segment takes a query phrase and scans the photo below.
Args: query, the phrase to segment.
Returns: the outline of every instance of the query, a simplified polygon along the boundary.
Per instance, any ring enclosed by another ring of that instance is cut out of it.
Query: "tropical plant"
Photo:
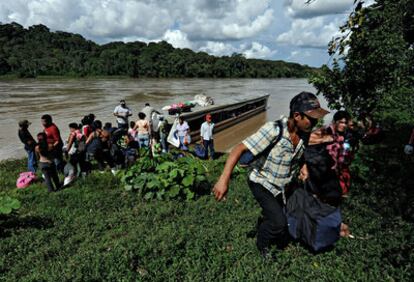
[[[165,199],[183,198],[189,200],[193,199],[197,193],[202,193],[207,191],[201,187],[206,187],[207,181],[208,168],[198,159],[191,156],[187,156],[176,159],[170,154],[164,154],[160,156],[152,158],[149,155],[143,156],[131,167],[127,170],[121,173],[121,180],[124,186],[127,191],[136,190],[141,194],[144,199],[149,200],[155,198],[160,200]]]
[[[19,200],[16,199],[9,196],[0,196],[0,215],[3,214],[7,215],[20,208],[21,204]]]

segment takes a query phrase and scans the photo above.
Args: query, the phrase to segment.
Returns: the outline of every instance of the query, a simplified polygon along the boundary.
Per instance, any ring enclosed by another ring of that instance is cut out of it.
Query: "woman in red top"
[[[85,136],[86,140],[93,131],[91,124],[92,124],[91,120],[89,116],[84,116],[84,117],[81,121],[82,124],[81,133]]]
[[[64,166],[63,157],[63,150],[62,152],[63,142],[58,127],[52,122],[52,118],[50,115],[46,114],[41,117],[41,122],[44,128],[44,133],[46,134],[47,142],[47,143],[51,145],[52,151],[54,158],[54,163],[56,164],[58,171],[64,172],[63,171]]]

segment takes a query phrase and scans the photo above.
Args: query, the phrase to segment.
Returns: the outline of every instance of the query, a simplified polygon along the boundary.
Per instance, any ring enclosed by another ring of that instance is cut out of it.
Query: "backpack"
[[[335,206],[339,205],[341,200],[342,192],[339,179],[336,173],[332,168],[334,162],[326,148],[326,143],[322,143],[320,144],[310,145],[305,148],[303,156],[309,172],[309,179],[307,182],[307,188],[310,193],[318,195],[318,197]]]
[[[79,130],[75,131],[76,132],[71,133],[71,138],[73,134],[73,142],[71,148],[66,152],[70,155],[73,155],[84,152],[86,147],[86,138],[85,136],[81,134]],[[67,145],[68,145],[65,141],[65,150],[67,150]]]
[[[94,132],[94,133],[91,134],[94,134],[92,141],[88,145],[86,149],[87,149],[87,153],[94,155],[97,151],[102,149],[102,142],[100,136]]]
[[[81,153],[85,152],[86,148],[86,137],[84,135],[78,140],[76,140],[77,152]]]
[[[257,161],[259,159],[263,157],[267,157],[274,146],[278,143],[281,138],[283,134],[283,126],[281,120],[278,120],[274,122],[276,127],[277,125],[279,128],[279,134],[272,144],[271,144],[263,151],[257,155],[255,156],[249,151],[244,152],[241,156],[239,160],[239,165],[243,167],[246,167],[251,165]]]
[[[340,227],[342,222],[340,209],[338,208],[322,202],[315,196],[306,189],[307,184],[305,182],[305,188],[297,188],[287,200],[286,209],[286,214],[288,225],[288,231],[293,238],[302,242],[312,250],[316,252],[324,250],[334,245],[340,239]]]
[[[37,179],[36,174],[33,172],[21,172],[16,182],[16,187],[20,189],[26,188],[31,184]]]
[[[196,156],[200,158],[204,158],[205,156],[205,150],[204,146],[203,146],[200,144],[196,144],[194,148],[194,152]]]

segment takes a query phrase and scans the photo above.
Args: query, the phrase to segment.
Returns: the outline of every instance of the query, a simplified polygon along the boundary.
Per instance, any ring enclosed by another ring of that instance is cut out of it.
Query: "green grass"
[[[315,255],[310,253],[298,243],[291,243],[285,251],[277,253],[277,259],[273,262],[264,261],[258,254],[254,239],[247,238],[246,234],[254,227],[260,210],[247,187],[245,176],[241,175],[232,181],[228,201],[219,204],[209,195],[190,202],[172,201],[143,201],[136,193],[124,191],[118,180],[110,174],[93,174],[86,179],[78,181],[74,186],[57,193],[48,194],[44,185],[36,184],[25,190],[14,189],[17,175],[25,166],[22,161],[13,160],[0,163],[0,194],[6,194],[17,198],[23,203],[18,212],[10,216],[0,218],[0,281],[173,281],[275,281],[279,280],[298,281],[308,280],[329,281],[396,281],[413,281],[413,225],[392,213],[382,213],[374,194],[359,182],[353,189],[343,208],[343,216],[357,239],[341,239],[332,251]],[[210,162],[213,171],[212,180],[218,175],[221,167]]]

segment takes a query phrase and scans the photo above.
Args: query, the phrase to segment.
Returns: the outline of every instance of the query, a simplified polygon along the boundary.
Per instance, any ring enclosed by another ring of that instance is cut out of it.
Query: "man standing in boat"
[[[200,140],[202,143],[204,147],[204,159],[208,159],[208,152],[210,155],[211,159],[214,159],[214,152],[215,154],[214,148],[213,133],[214,127],[214,123],[212,122],[212,118],[211,114],[207,114],[205,118],[205,122],[201,125],[200,132]]]
[[[252,163],[248,179],[248,184],[255,198],[261,207],[263,219],[259,221],[256,244],[262,256],[266,258],[271,257],[270,250],[272,244],[276,244],[280,248],[284,248],[289,240],[287,221],[283,210],[285,202],[285,197],[284,193],[294,179],[299,175],[299,179],[304,180],[309,176],[305,165],[298,171],[303,162],[302,155],[310,133],[313,127],[317,124],[318,120],[329,112],[322,109],[316,96],[308,92],[301,92],[290,101],[290,113],[289,118],[284,117],[278,122],[268,122],[254,134],[235,147],[229,155],[222,173],[213,190],[215,197],[219,202],[224,198],[228,190],[230,177],[233,170],[243,153],[249,152],[258,159]]]

